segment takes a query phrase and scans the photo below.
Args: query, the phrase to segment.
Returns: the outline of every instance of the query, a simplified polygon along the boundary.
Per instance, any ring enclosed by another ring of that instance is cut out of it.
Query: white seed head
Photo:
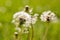
[[[43,22],[50,21],[54,21],[55,20],[56,22],[57,17],[56,16],[53,12],[49,11],[45,11],[45,13],[44,11],[40,17],[41,21],[45,21]]]
[[[32,16],[31,20],[33,25],[34,24],[35,24],[37,20],[38,14],[34,14],[34,16]]]
[[[26,20],[25,24],[28,24],[26,23],[30,24],[31,20],[30,22],[31,17],[32,16],[27,13],[23,11],[19,12],[18,12],[13,15],[13,21],[12,21],[15,25],[19,25],[20,20],[19,19],[21,18]]]
[[[34,9],[29,7],[31,6],[26,5],[24,9],[24,11],[30,13],[28,14],[32,14],[32,10]],[[27,9],[26,10],[26,8],[27,8]]]

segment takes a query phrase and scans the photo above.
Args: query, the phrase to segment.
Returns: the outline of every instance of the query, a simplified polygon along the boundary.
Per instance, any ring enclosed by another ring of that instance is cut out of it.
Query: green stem
[[[18,39],[18,34],[15,35],[16,37],[15,36],[16,40]]]
[[[31,23],[32,29],[32,36],[31,40],[35,39],[34,38],[34,29],[32,24]]]
[[[14,40],[18,40],[18,36],[19,35],[15,36],[17,35],[14,35]]]
[[[21,28],[20,36],[19,40],[22,40],[22,30]]]
[[[29,30],[28,35],[28,40],[30,40],[30,29],[28,27],[28,32]]]
[[[49,26],[48,28],[49,24],[48,22],[48,26],[46,28],[45,33],[42,40],[46,40],[46,37],[48,32]]]

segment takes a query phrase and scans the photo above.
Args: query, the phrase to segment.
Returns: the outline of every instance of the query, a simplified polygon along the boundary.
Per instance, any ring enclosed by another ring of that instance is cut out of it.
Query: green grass
[[[2,24],[0,25],[0,40],[13,40],[13,33],[14,33],[14,28],[16,27],[11,22],[12,21],[12,18],[14,13],[23,10],[24,6],[27,4],[31,7],[33,8],[33,13],[38,13],[40,16],[43,11],[51,10],[51,11],[55,12],[56,15],[57,15],[58,19],[60,18],[60,0],[0,0],[0,23]],[[54,24],[52,23],[49,25],[49,31],[48,31],[47,38],[48,40],[60,40],[60,21],[58,23],[55,23]],[[46,24],[40,21],[39,17],[37,23],[34,25],[34,31],[35,33],[34,33],[34,40],[42,40],[42,38],[45,30]],[[23,35],[23,40],[27,39],[25,38],[26,35]],[[1,8],[2,6],[3,8]],[[7,1],[7,4],[6,1]],[[3,9],[3,10],[2,9]],[[2,10],[2,11],[1,11]]]

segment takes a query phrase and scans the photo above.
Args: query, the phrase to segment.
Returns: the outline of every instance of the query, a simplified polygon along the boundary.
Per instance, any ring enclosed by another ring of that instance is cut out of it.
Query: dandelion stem
[[[18,39],[18,34],[14,35],[17,37],[14,38]]]
[[[28,35],[28,40],[30,40],[30,29],[28,27],[28,32],[29,30]]]
[[[48,22],[48,26],[46,28],[45,33],[42,40],[46,40],[46,37],[48,32],[49,26],[48,28],[49,24]]]
[[[22,30],[21,28],[20,36],[19,40],[22,40]]]
[[[33,40],[34,36],[34,29],[32,24],[31,23],[32,29],[32,36],[31,40]]]
[[[18,40],[18,34],[15,34],[14,36],[14,40]]]

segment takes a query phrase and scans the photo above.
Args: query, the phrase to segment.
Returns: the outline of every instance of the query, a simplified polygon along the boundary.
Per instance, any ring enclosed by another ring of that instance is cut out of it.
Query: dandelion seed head
[[[30,22],[31,17],[32,16],[27,13],[23,11],[19,12],[17,12],[17,13],[13,15],[13,19],[14,21],[12,22],[16,22],[14,24],[16,23],[16,25],[19,25],[19,23],[21,20],[19,19],[24,19],[25,21],[24,25],[25,24],[29,24],[26,26],[30,25],[31,20]]]
[[[37,20],[38,14],[34,14],[34,16],[32,16],[31,20],[33,25],[34,24],[35,24]]]
[[[54,21],[55,20],[56,22],[57,17],[56,16],[53,12],[49,11],[44,11],[46,12],[43,12],[40,18],[42,22],[43,21],[45,22],[48,21]]]
[[[27,5],[26,5],[24,9],[25,12],[29,12],[30,7]]]
[[[32,10],[34,9],[29,7],[31,6],[26,5],[24,9],[24,11],[30,14],[32,14]]]
[[[18,36],[18,32],[14,32],[14,36],[17,40]]]

